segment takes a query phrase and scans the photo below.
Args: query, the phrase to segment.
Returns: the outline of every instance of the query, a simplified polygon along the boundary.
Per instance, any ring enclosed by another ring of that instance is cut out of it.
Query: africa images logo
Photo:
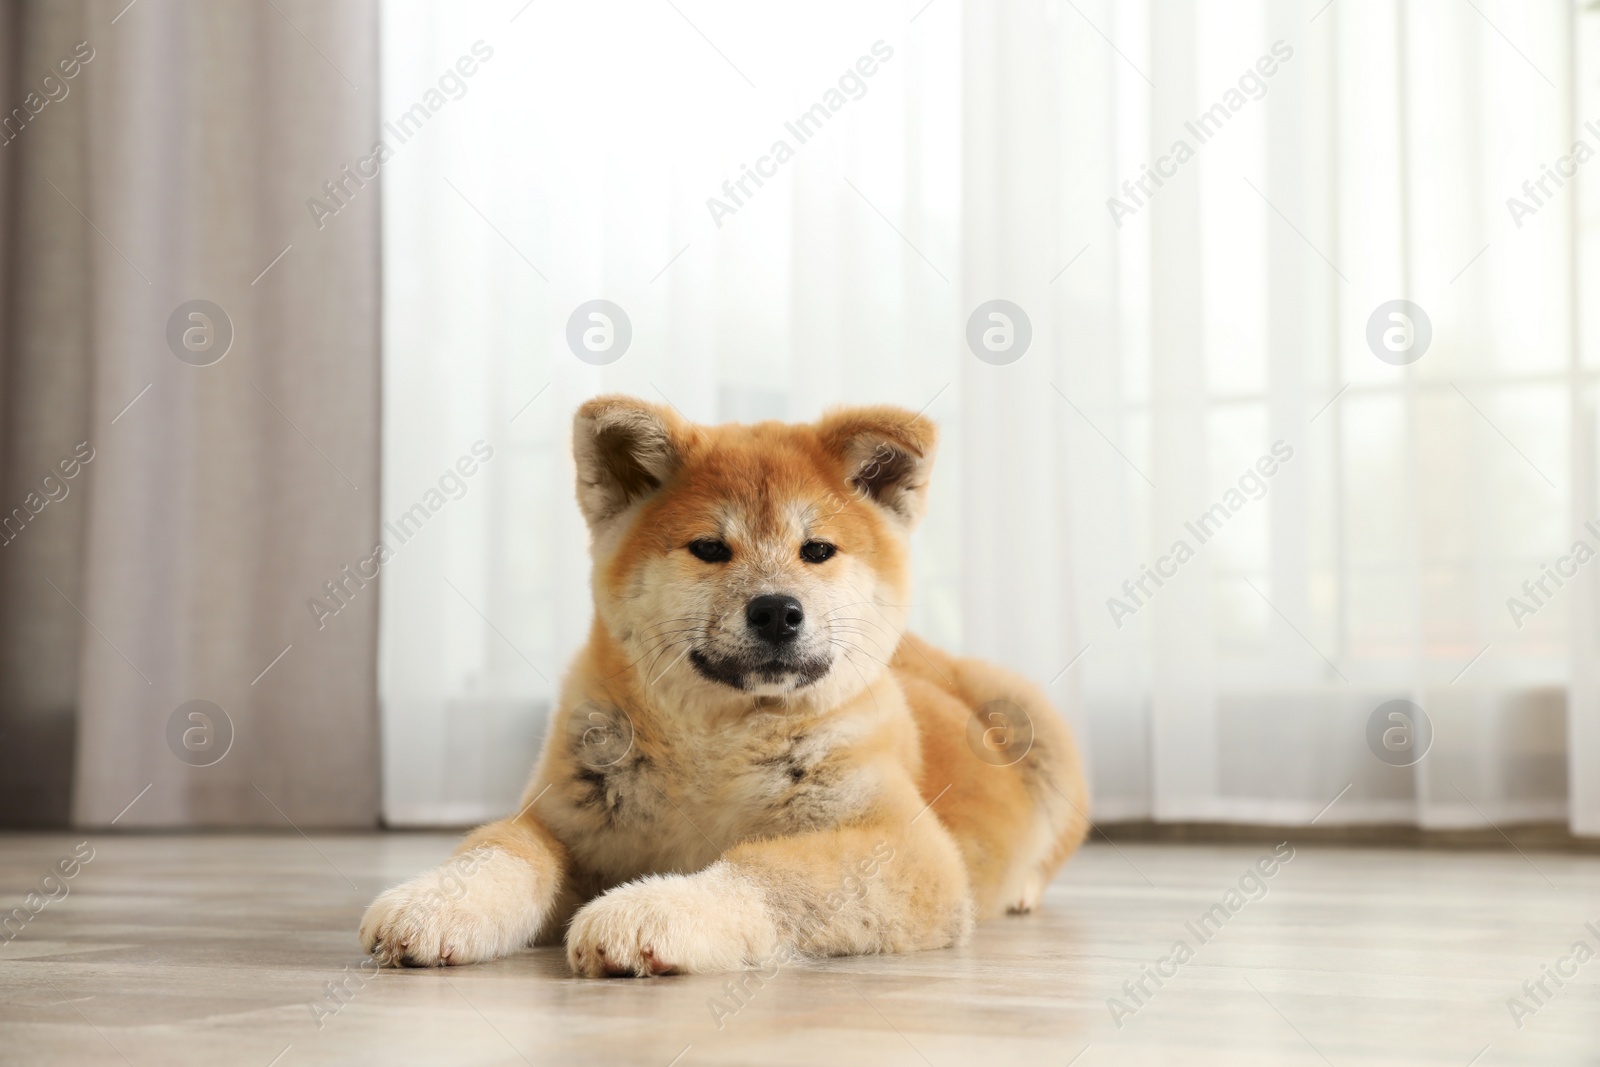
[[[780,137],[771,144],[769,151],[756,159],[754,169],[742,163],[739,178],[724,181],[722,188],[724,199],[713,196],[707,198],[706,204],[712,220],[720,230],[725,217],[735,214],[755,192],[748,185],[753,182],[757,191],[764,184],[763,179],[777,176],[779,167],[795,157],[798,148],[820,132],[826,123],[851,100],[861,100],[868,92],[868,80],[895,54],[893,48],[881,39],[872,44],[869,55],[863,55],[837,79],[836,87],[830,87],[823,94],[821,100],[792,120],[784,123],[785,131],[795,139],[792,146],[786,138]]]
[[[462,99],[468,92],[467,80],[494,56],[494,49],[481,39],[470,45],[471,56],[463,55],[440,75],[435,86],[430,86],[415,103],[401,113],[395,121],[384,121],[382,125],[394,142],[383,138],[375,142],[369,154],[356,160],[355,164],[342,164],[334,176],[323,183],[324,198],[312,197],[307,199],[306,206],[318,230],[324,229],[327,219],[347,208],[368,181],[378,178],[382,167],[395,155],[396,150],[421,131],[425,124],[451,101]]]
[[[1137,213],[1166,181],[1176,177],[1181,166],[1197,156],[1197,149],[1219,134],[1233,116],[1241,112],[1249,102],[1261,100],[1268,92],[1268,82],[1294,55],[1294,49],[1280,38],[1271,45],[1269,54],[1262,55],[1224,92],[1219,100],[1192,120],[1184,122],[1184,130],[1196,140],[1193,146],[1182,136],[1174,141],[1167,154],[1157,157],[1153,163],[1142,163],[1139,177],[1122,182],[1123,199],[1113,195],[1106,200],[1106,207],[1113,223],[1120,229],[1125,219]]]

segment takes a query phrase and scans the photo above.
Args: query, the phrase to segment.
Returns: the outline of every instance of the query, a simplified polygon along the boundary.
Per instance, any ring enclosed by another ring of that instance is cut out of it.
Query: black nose
[[[804,620],[802,605],[792,596],[770,594],[754,598],[747,605],[746,617],[748,625],[764,640],[773,644],[779,644],[794,640]]]

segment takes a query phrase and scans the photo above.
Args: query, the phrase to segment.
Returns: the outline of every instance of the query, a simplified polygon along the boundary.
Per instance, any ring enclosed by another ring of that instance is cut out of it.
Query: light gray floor
[[[362,975],[354,927],[372,894],[445,856],[452,839],[437,835],[141,836],[0,836],[0,904],[10,910],[86,837],[95,854],[9,943],[0,939],[0,1064],[29,1064],[473,1064],[931,1064],[1439,1065],[1600,1064],[1600,958],[1586,962],[1562,989],[1547,979],[1542,1006],[1521,990],[1583,941],[1599,952],[1600,858],[1564,854],[1301,848],[1204,943],[1186,926],[1238,884],[1266,847],[1093,843],[1071,862],[1038,914],[981,925],[970,947],[901,957],[821,961],[788,967],[739,1003],[725,993],[726,976],[595,981],[570,978],[558,950],[540,949],[484,966]],[[1136,1001],[1120,989],[1184,940],[1194,957]],[[326,985],[347,975],[347,1001],[334,1013]],[[1515,1023],[1506,1002],[1515,995],[1537,1010]],[[1116,996],[1135,1012],[1116,1025],[1107,1001]]]

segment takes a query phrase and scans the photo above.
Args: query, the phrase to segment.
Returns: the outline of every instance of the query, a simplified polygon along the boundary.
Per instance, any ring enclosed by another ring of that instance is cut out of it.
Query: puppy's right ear
[[[594,398],[580,407],[574,418],[573,451],[576,466],[578,502],[591,528],[597,527],[639,499],[657,490],[677,467],[683,454],[687,425],[670,409],[619,394]]]

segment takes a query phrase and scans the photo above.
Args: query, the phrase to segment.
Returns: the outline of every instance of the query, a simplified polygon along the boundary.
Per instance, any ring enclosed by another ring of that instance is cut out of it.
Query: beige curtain
[[[0,15],[0,288],[0,798],[0,820],[8,824],[358,826],[375,822],[378,796],[375,661],[378,584],[344,570],[371,553],[378,527],[378,182],[346,177],[377,139],[377,12],[370,1],[14,3]],[[341,609],[319,623],[306,604],[314,596]],[[317,221],[307,204],[313,196],[339,209]]]

